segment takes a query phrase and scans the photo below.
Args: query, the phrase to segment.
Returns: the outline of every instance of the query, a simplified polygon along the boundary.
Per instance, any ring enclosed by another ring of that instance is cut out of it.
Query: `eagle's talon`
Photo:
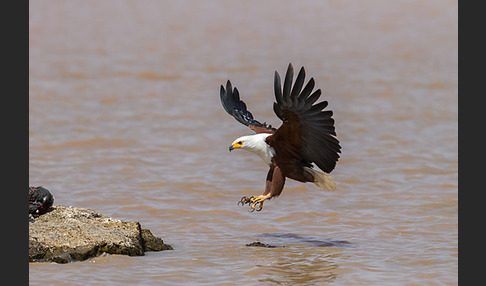
[[[251,208],[259,212],[260,211],[263,209],[263,205],[265,200],[268,199],[265,197],[259,196],[253,199],[252,200],[253,204],[252,202]]]
[[[262,210],[263,206],[263,201],[261,204],[260,202],[260,207],[257,209],[255,210],[258,212]]]
[[[240,205],[243,206],[246,204],[250,204],[251,202],[251,198],[252,200],[253,196],[249,197],[247,196],[243,196],[245,197],[242,197],[238,203],[239,207]]]
[[[258,201],[253,201],[250,207],[253,209],[257,209],[255,208],[261,203]]]
[[[250,209],[249,208],[249,212],[254,212],[255,210],[259,212],[260,211],[263,209],[263,204],[266,199],[268,199],[268,196],[262,196],[258,196],[257,197],[253,196],[247,197],[249,196],[242,197],[240,201],[239,200],[238,205],[245,206],[243,205],[248,204]]]
[[[256,210],[258,212],[262,210],[263,204],[259,202],[254,202],[250,207],[250,212],[254,212]],[[260,205],[260,206],[258,209],[257,206]]]

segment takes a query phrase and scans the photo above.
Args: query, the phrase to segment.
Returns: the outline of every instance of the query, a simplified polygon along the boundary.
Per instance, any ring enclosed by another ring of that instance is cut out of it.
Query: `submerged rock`
[[[142,229],[140,223],[136,221],[124,221],[106,216],[92,210],[72,207],[54,206],[49,211],[29,223],[29,262],[50,262],[65,263],[75,261],[80,261],[106,253],[111,254],[121,254],[133,256],[142,256],[147,251],[158,251],[172,249],[170,245],[164,244],[162,239],[156,237],[148,230]]]
[[[247,246],[252,247],[256,247],[273,248],[285,248],[285,246],[279,246],[267,244],[257,241],[247,244],[245,245]]]

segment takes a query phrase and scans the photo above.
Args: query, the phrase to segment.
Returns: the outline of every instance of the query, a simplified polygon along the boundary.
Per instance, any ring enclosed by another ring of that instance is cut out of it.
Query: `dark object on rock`
[[[155,251],[173,249],[170,245],[164,244],[162,239],[153,236],[150,231],[142,229],[140,223],[136,221],[125,221],[109,217],[88,209],[59,206],[55,206],[48,212],[29,224],[29,262],[51,262],[64,263],[84,260],[104,254],[120,254],[132,256],[143,256],[146,251]]]
[[[285,248],[285,246],[278,246],[266,244],[262,243],[258,241],[254,242],[251,243],[245,245],[247,246],[252,247],[256,247],[273,248]]]
[[[35,217],[39,216],[47,212],[53,204],[54,200],[54,196],[46,189],[41,186],[35,187],[30,186],[29,189],[29,213]]]

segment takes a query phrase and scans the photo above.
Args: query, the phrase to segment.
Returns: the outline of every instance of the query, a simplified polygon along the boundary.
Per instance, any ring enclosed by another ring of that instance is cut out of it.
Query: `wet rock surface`
[[[50,262],[65,263],[85,260],[105,253],[112,254],[120,254],[132,256],[142,256],[147,251],[159,251],[173,249],[170,245],[165,244],[161,238],[156,237],[148,230],[142,228],[138,221],[125,221],[109,217],[89,209],[59,206],[49,208],[48,212],[29,222],[29,262]]]
[[[267,244],[257,241],[247,244],[246,245],[246,246],[251,247],[256,247],[273,248],[285,248],[285,246],[280,246]]]

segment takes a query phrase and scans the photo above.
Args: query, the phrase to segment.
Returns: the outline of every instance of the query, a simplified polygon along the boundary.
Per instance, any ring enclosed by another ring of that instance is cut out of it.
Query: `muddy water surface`
[[[458,224],[457,219],[457,133],[457,1],[155,1],[30,1],[29,100],[29,185],[43,185],[55,195],[55,204],[90,208],[120,219],[136,220],[175,248],[171,251],[148,253],[144,258],[110,255],[72,264],[29,263],[29,280],[34,285],[124,285],[457,285]],[[244,151],[228,152],[228,145],[237,137],[252,132],[225,113],[219,101],[219,86],[230,78],[256,119],[277,126],[281,124],[272,111],[274,70],[283,75],[289,62],[297,69],[305,65],[308,77],[314,77],[336,119],[336,130],[344,152],[333,173],[339,191],[327,194],[313,185],[288,181],[281,196],[266,203],[262,212],[249,213],[246,207],[236,206],[241,196],[261,194],[267,170],[259,157]],[[282,247],[248,247],[254,242]]]

